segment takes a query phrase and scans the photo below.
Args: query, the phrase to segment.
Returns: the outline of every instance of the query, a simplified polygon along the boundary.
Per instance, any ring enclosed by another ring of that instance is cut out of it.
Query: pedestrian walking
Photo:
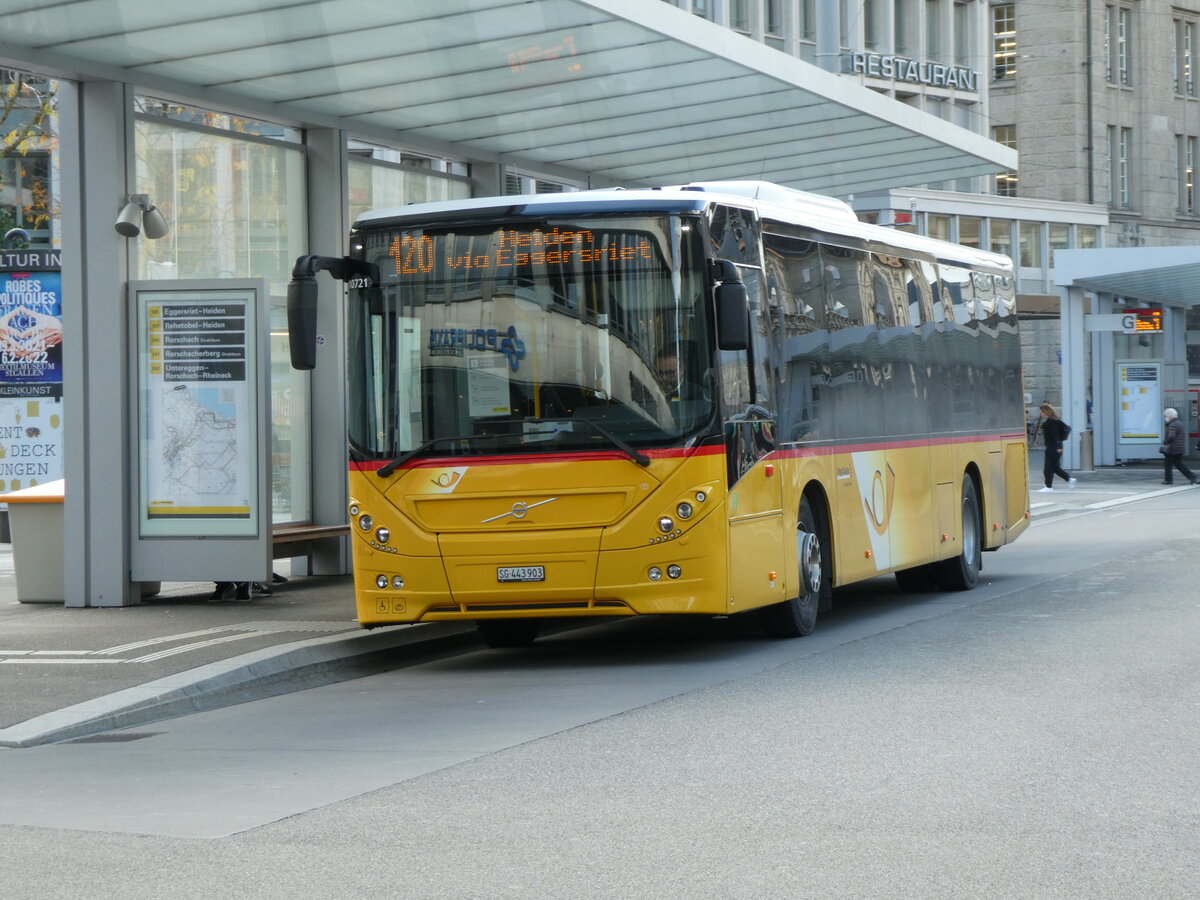
[[[1042,426],[1043,443],[1045,448],[1044,461],[1044,479],[1045,485],[1039,492],[1054,492],[1053,480],[1056,475],[1066,481],[1069,489],[1074,489],[1077,480],[1061,467],[1061,458],[1065,441],[1071,430],[1070,426],[1062,420],[1055,408],[1048,402],[1043,402],[1039,408],[1040,413],[1046,420]]]
[[[1160,449],[1164,459],[1164,473],[1163,484],[1173,484],[1173,472],[1176,468],[1193,485],[1197,484],[1197,477],[1183,462],[1183,456],[1186,448],[1183,424],[1179,420],[1177,410],[1173,408],[1167,408],[1162,412],[1165,423],[1164,439]]]

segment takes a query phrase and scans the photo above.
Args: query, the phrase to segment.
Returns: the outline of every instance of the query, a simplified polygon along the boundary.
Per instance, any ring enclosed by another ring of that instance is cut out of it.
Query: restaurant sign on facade
[[[980,88],[980,72],[967,67],[914,60],[905,57],[864,52],[854,52],[846,55],[843,60],[844,72],[898,82],[978,92]]]

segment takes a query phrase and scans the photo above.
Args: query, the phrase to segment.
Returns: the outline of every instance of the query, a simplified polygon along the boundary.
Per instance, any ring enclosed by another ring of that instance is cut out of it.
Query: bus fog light
[[[377,575],[376,584],[379,589],[387,589],[389,584],[389,580],[388,576],[382,574],[378,576]]]
[[[691,517],[693,513],[693,506],[684,500],[677,505],[676,512],[680,519],[687,519]]]
[[[664,516],[658,520],[658,527],[661,532],[665,534],[670,533],[674,528],[674,522],[670,517]]]
[[[394,590],[402,590],[405,584],[404,579],[400,576],[393,576],[391,583]]]
[[[382,544],[387,544],[390,539],[390,531],[388,528],[381,526],[376,530],[375,535],[378,542]]]
[[[667,572],[669,578],[674,579],[680,578],[682,574],[680,566],[673,564],[668,567]]]
[[[662,577],[662,571],[658,566],[654,566],[649,569],[648,574],[649,579],[654,582],[660,581]]]
[[[371,516],[365,514],[358,520],[359,528],[365,532],[369,532],[373,525],[373,520]]]

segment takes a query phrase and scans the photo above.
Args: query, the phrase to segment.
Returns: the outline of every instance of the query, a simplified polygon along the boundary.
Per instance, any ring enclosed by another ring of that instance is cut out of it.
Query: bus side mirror
[[[714,275],[722,282],[716,289],[717,342],[719,350],[736,351],[748,350],[750,334],[747,290],[742,282],[736,266],[728,260],[717,260],[714,266]]]
[[[301,370],[312,370],[316,363],[317,312],[318,287],[314,276],[297,276],[288,284],[287,295],[287,311],[291,364],[293,368]]]

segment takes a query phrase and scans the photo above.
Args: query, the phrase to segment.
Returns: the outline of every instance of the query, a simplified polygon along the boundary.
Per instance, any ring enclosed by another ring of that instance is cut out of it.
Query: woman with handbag
[[[1043,402],[1039,408],[1040,413],[1045,419],[1045,423],[1041,426],[1045,450],[1044,455],[1044,477],[1045,487],[1038,492],[1053,492],[1053,479],[1056,474],[1067,482],[1069,488],[1074,489],[1077,480],[1061,467],[1061,458],[1064,444],[1071,429],[1061,418],[1053,406],[1048,402]]]
[[[1159,447],[1164,459],[1164,477],[1163,484],[1173,484],[1173,469],[1177,469],[1193,485],[1198,483],[1197,477],[1183,462],[1183,455],[1185,451],[1185,438],[1183,425],[1178,418],[1177,410],[1173,408],[1166,408],[1163,413],[1164,420],[1166,424],[1163,444]]]

